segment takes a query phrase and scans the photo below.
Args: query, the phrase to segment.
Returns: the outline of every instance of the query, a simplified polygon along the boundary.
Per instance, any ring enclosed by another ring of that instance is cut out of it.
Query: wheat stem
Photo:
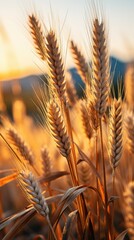
[[[129,182],[129,184],[127,184],[124,194],[125,206],[124,204],[125,215],[125,219],[126,227],[128,228],[128,232],[131,240],[134,240],[134,181],[130,181],[132,182]]]
[[[116,239],[114,237],[114,218],[115,204],[113,199],[112,213],[111,216],[112,214],[112,219],[111,224],[112,222],[111,230],[112,240]],[[114,197],[115,194],[115,169],[113,170],[112,179],[112,193]]]
[[[50,229],[52,233],[55,240],[57,240],[57,238],[55,234],[54,230],[50,221],[49,217],[47,215],[46,219]],[[59,237],[59,236],[58,235],[58,237]]]
[[[95,152],[96,166],[96,171],[99,172],[99,168],[98,155],[98,139],[97,132],[98,132],[96,128],[95,144]],[[99,198],[97,195],[97,204],[96,208],[97,210],[98,224],[98,240],[100,240],[100,207]],[[96,185],[98,190],[99,190],[98,181],[97,177],[96,179]]]
[[[72,126],[71,127],[70,113],[68,107],[67,108],[65,104],[63,106],[66,118],[68,129],[68,131],[71,141],[72,156],[71,159],[70,159],[73,172],[72,175],[73,173],[74,182],[75,186],[79,185],[78,173],[77,169],[76,156],[74,143],[73,139]],[[82,193],[78,198],[77,202],[81,218],[82,226],[84,230],[85,219],[86,221],[86,215],[85,211],[86,207],[84,199],[82,195]]]
[[[107,197],[107,193],[106,180],[106,174],[105,165],[104,152],[103,139],[102,124],[102,120],[103,119],[99,118],[100,124],[100,135],[101,151],[102,160],[103,172],[104,185],[105,197],[105,218],[106,230],[105,228],[106,234],[106,239],[108,239],[108,231],[107,233],[108,229],[108,223],[107,219],[108,221],[107,212],[107,201],[108,201]]]

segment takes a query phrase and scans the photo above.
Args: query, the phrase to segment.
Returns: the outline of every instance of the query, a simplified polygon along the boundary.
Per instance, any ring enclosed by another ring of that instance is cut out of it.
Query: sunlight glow
[[[63,30],[64,38],[66,42],[70,36],[80,44],[84,49],[85,45],[86,28],[85,25],[85,11],[88,1],[78,0],[70,1],[72,0],[61,1],[63,0],[51,0],[51,5],[49,0],[35,0],[31,1],[21,0],[6,0],[0,2],[0,57],[0,79],[12,78],[22,76],[31,73],[36,73],[41,71],[37,66],[41,64],[35,53],[28,30],[27,19],[28,13],[32,13],[34,11],[38,13],[39,17],[45,21],[45,25],[50,23],[50,19],[54,18],[53,22],[58,26],[58,24],[63,25]],[[114,0],[104,1],[104,13],[106,10],[106,16],[108,19],[109,35],[109,39],[111,51],[110,52],[114,55],[124,60],[128,60],[133,58],[134,54],[133,40],[134,38],[134,30],[132,25],[134,20],[133,13],[132,9],[134,9],[134,1],[129,0],[123,1],[123,5],[121,0],[116,1]],[[67,67],[72,66],[72,61],[70,57],[68,57]]]

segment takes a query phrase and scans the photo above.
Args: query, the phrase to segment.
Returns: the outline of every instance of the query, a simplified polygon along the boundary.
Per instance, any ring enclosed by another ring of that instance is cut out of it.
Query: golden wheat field
[[[131,61],[125,70],[124,85],[119,77],[115,91],[113,77],[110,70],[108,35],[107,22],[100,9],[93,4],[88,33],[90,40],[91,56],[91,62],[87,60],[81,48],[75,39],[69,38],[68,43],[68,50],[71,54],[77,71],[83,82],[81,88],[83,95],[79,97],[72,76],[65,66],[65,60],[62,53],[62,39],[54,25],[46,26],[34,11],[27,16],[27,25],[34,50],[45,66],[45,80],[41,80],[38,88],[34,88],[34,105],[40,119],[35,121],[31,115],[27,113],[27,105],[30,101],[30,95],[27,95],[27,102],[23,98],[23,91],[17,83],[7,105],[1,86],[0,97],[0,202],[0,239],[7,240],[79,240],[123,240],[127,239],[134,240],[134,65]],[[9,102],[13,100],[12,109],[8,110]]]

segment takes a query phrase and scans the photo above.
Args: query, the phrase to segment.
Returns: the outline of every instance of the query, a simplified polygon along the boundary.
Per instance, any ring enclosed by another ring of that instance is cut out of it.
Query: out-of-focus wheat
[[[127,67],[125,77],[125,95],[127,103],[129,108],[133,110],[134,108],[134,62],[130,64]]]
[[[88,100],[87,107],[88,109],[87,110],[90,117],[90,123],[92,128],[93,128],[96,132],[99,126],[99,118],[98,113],[95,108],[94,108],[92,99],[92,95],[90,94],[88,98],[89,102]]]
[[[67,96],[69,103],[70,107],[75,107],[73,106],[77,103],[78,99],[78,98],[75,86],[72,78],[70,73],[68,72],[67,71],[66,78],[66,86]]]
[[[24,140],[22,139],[14,128],[9,128],[7,131],[7,135],[9,142],[13,147],[13,148],[20,158],[22,158],[28,162],[29,164],[33,166],[34,164],[34,157],[31,150],[30,149]]]
[[[134,240],[134,182],[130,182],[126,187],[126,189],[124,193],[124,199],[125,203],[124,206],[125,222],[126,226],[128,230],[129,235],[131,240]]]
[[[82,120],[84,131],[86,135],[88,138],[89,139],[91,139],[93,135],[93,131],[92,127],[90,123],[90,115],[88,111],[88,108],[86,108],[86,103],[84,100],[81,105],[81,112]]]
[[[79,49],[77,45],[73,42],[75,41],[71,41],[70,47],[71,47],[72,54],[75,61],[76,66],[80,75],[85,83],[87,82],[88,72],[89,72],[88,65],[83,54],[82,53]]]
[[[43,174],[46,175],[51,173],[51,161],[49,155],[49,153],[46,147],[43,147],[41,150],[41,155],[43,162],[42,161]]]
[[[128,139],[127,143],[130,153],[132,153],[133,155],[134,151],[134,116],[133,112],[132,112],[128,114],[126,118],[126,130]]]

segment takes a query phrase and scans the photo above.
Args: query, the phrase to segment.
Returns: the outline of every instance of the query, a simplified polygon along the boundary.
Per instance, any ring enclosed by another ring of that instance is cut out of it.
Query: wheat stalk
[[[131,240],[134,240],[134,182],[129,182],[129,183],[126,187],[126,189],[124,193],[124,198],[125,202],[124,206],[125,210],[125,220],[126,226],[128,230],[129,235]]]
[[[114,169],[118,166],[120,158],[121,158],[122,152],[122,147],[123,149],[122,142],[123,137],[122,134],[122,101],[120,97],[118,100],[114,99],[111,108],[110,118],[109,127],[109,144],[108,148],[109,150],[110,162],[113,169]]]
[[[100,20],[96,17],[97,18],[93,19],[92,38],[91,43],[92,41],[92,56],[93,54],[92,61],[92,78],[91,87],[92,101],[92,105],[96,112],[97,112],[97,116],[99,120],[100,130],[101,156],[102,154],[103,175],[104,182],[105,198],[105,212],[106,234],[106,238],[110,239],[109,238],[110,230],[110,224],[108,220],[108,207],[107,203],[108,199],[107,191],[106,176],[105,164],[104,153],[103,136],[102,125],[102,117],[105,113],[106,111],[109,94],[109,62],[107,48],[107,42],[104,23],[102,19]]]
[[[86,61],[84,56],[78,47],[74,42],[75,41],[71,41],[70,46],[73,57],[77,68],[80,75],[85,83],[87,82],[88,70],[88,65]]]
[[[60,99],[64,100],[64,95],[66,91],[66,84],[64,72],[64,68],[62,59],[59,48],[58,42],[55,34],[54,31],[51,31],[47,34],[46,39],[46,46],[47,60],[49,68],[50,74],[50,80],[52,80],[52,82],[51,87],[55,89]]]
[[[104,114],[106,110],[109,92],[109,62],[107,50],[107,44],[106,40],[105,27],[103,22],[102,20],[99,24],[99,20],[97,18],[93,21],[92,40],[92,52],[93,56],[92,65],[93,72],[92,87],[93,105],[96,111],[98,112],[100,118],[101,117],[104,115]]]
[[[61,140],[61,135],[58,140],[56,135],[57,134],[59,134],[59,130],[55,135],[54,131],[53,134],[54,136],[61,153],[63,156],[68,157],[69,153],[70,153],[70,149],[72,149],[72,153],[73,159],[71,165],[72,165],[75,172],[73,175],[75,174],[77,179],[76,157],[72,131],[72,130],[69,111],[66,96],[66,83],[64,73],[64,68],[62,59],[58,43],[56,36],[56,34],[52,30],[47,34],[46,39],[47,40],[46,44],[47,60],[50,72],[50,80],[52,80],[50,86],[53,90],[57,92],[60,101],[62,112],[64,112],[66,120],[67,126],[67,132],[63,121],[62,124],[64,125],[63,130],[65,130],[66,131],[62,134],[65,134]],[[60,109],[57,104],[57,110],[60,114]],[[51,128],[52,130],[52,125]],[[68,135],[67,133],[68,130]]]
[[[41,24],[37,18],[33,13],[30,17],[29,15],[28,23],[29,21],[30,32],[33,39],[35,48],[37,52],[43,61],[44,60],[46,59],[45,41],[45,36],[44,36]]]
[[[52,101],[48,104],[47,111],[48,118],[50,129],[51,131],[58,148],[59,148],[61,155],[67,158],[70,153],[71,148],[70,146],[70,142],[64,122],[60,108],[56,102]]]

